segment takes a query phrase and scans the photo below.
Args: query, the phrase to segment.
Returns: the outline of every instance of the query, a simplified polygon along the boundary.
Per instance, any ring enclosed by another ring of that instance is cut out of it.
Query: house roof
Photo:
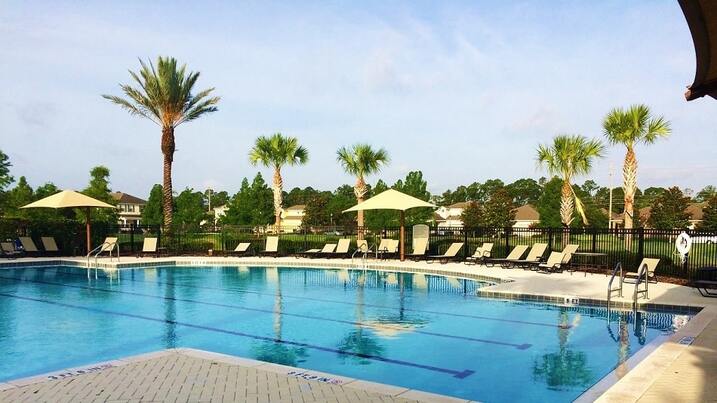
[[[689,101],[708,95],[717,99],[717,4],[712,0],[678,0],[690,30],[694,44],[696,59],[696,68],[694,80],[685,94],[685,98]]]
[[[513,218],[517,221],[540,221],[540,214],[531,204],[527,204],[515,209],[514,208],[515,218]]]
[[[303,205],[294,205],[287,208],[286,207],[287,212],[289,210],[305,210],[306,206],[306,205],[301,204]]]
[[[703,208],[707,205],[706,201],[701,203],[693,203],[689,204],[685,210],[689,215],[689,220],[699,221],[703,219]],[[640,217],[643,222],[649,220],[651,213],[651,207],[645,207],[639,210]],[[622,214],[620,216],[622,219]]]
[[[467,201],[465,202],[457,202],[447,207],[449,208],[460,208],[464,209],[468,207],[472,202]]]
[[[138,204],[143,205],[147,203],[146,201],[135,196],[131,195],[121,192],[114,192],[110,194],[118,203],[131,204]]]

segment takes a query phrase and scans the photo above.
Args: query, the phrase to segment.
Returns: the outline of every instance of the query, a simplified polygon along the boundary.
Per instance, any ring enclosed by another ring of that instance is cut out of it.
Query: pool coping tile
[[[416,400],[424,402],[445,403],[465,403],[470,402],[469,400],[426,392],[410,389],[407,391],[399,394],[394,397],[407,399],[412,400]]]
[[[363,380],[358,379],[351,382],[349,382],[343,385],[345,387],[362,390],[384,394],[392,396],[397,396],[402,393],[406,392],[410,390],[409,388]]]
[[[15,388],[18,386],[8,383],[0,383],[0,391],[2,391]]]

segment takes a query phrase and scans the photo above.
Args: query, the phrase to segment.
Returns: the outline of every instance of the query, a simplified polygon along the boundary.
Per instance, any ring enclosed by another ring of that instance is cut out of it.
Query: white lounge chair
[[[466,264],[478,264],[479,262],[483,262],[488,258],[490,258],[492,250],[494,244],[489,242],[485,242],[479,247],[475,251],[473,255],[466,258]]]
[[[457,259],[458,252],[463,248],[464,244],[463,242],[456,242],[451,244],[444,254],[440,255],[432,255],[426,256],[429,262],[437,260],[441,263],[446,263],[449,261]]]

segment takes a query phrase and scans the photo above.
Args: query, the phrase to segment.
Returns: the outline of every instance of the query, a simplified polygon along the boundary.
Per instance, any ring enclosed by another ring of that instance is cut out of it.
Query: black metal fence
[[[472,254],[476,248],[486,242],[494,243],[492,257],[505,257],[514,246],[547,243],[549,251],[560,251],[568,244],[579,244],[578,252],[594,253],[596,256],[580,256],[589,264],[593,263],[611,267],[619,260],[627,271],[635,271],[643,256],[661,258],[656,275],[687,279],[692,279],[697,268],[705,266],[717,266],[717,235],[688,230],[693,242],[688,261],[684,264],[673,243],[682,230],[631,229],[521,228],[483,228],[435,227],[429,229],[429,254],[441,254],[454,242],[463,242],[466,246],[461,250],[465,257]],[[108,236],[118,236],[121,254],[131,254],[140,251],[145,237],[158,237],[160,246],[170,254],[205,255],[209,253],[218,254],[234,249],[240,242],[251,242],[254,251],[263,250],[267,235],[280,235],[279,253],[286,256],[314,248],[320,248],[327,243],[335,243],[342,238],[350,238],[354,250],[359,233],[372,245],[379,243],[381,238],[399,239],[399,228],[387,228],[378,231],[353,227],[314,227],[289,230],[266,226],[225,226],[203,230],[186,230],[178,227],[164,233],[158,226],[124,225],[92,224],[92,244],[97,245]],[[72,221],[46,222],[30,222],[14,220],[0,220],[0,239],[8,239],[26,235],[38,241],[41,236],[54,236],[64,255],[85,255],[85,224]],[[406,228],[406,252],[411,253],[412,229]]]

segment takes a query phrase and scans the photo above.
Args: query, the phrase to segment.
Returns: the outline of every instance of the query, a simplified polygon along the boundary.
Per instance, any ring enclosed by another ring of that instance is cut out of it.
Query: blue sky
[[[169,54],[202,73],[198,87],[214,86],[222,97],[219,112],[178,128],[174,175],[175,189],[213,187],[236,192],[243,177],[256,174],[246,155],[256,136],[278,132],[298,137],[311,153],[308,166],[284,169],[285,188],[310,186],[327,190],[352,181],[335,163],[336,148],[360,141],[387,148],[393,160],[380,176],[390,184],[411,170],[422,170],[433,192],[495,177],[508,182],[518,178],[542,176],[535,163],[535,147],[560,133],[578,133],[591,137],[601,137],[601,119],[612,107],[644,102],[673,123],[673,137],[647,148],[638,146],[640,187],[675,185],[697,189],[715,182],[717,171],[717,102],[708,98],[686,103],[682,94],[694,75],[694,51],[687,25],[676,1],[615,2],[391,2],[217,2],[62,2],[4,1],[0,11],[0,71],[3,83],[0,95],[0,148],[12,158],[14,176],[26,175],[33,187],[49,180],[64,188],[84,188],[90,167],[101,163],[112,169],[112,188],[142,196],[161,179],[160,129],[151,122],[133,117],[100,97],[104,93],[119,94],[118,84],[129,81],[128,69],[137,70],[138,60]],[[615,167],[617,185],[624,149],[611,147],[606,158],[597,163],[592,178],[606,185],[610,163]]]

